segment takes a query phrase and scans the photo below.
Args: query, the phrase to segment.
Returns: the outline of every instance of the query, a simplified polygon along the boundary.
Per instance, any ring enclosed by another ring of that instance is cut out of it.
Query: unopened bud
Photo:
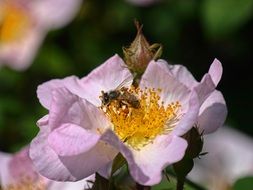
[[[162,52],[162,48],[161,44],[157,44],[157,43],[150,45],[144,36],[142,32],[142,25],[140,26],[139,22],[135,20],[135,24],[137,29],[137,34],[134,40],[129,47],[123,47],[124,58],[125,62],[132,73],[139,76],[143,74],[147,66],[151,60],[155,60],[159,58],[161,56]]]

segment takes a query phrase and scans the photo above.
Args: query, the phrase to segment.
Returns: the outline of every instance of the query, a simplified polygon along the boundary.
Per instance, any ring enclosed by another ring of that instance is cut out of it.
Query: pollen
[[[24,7],[21,7],[12,3],[6,2],[1,9],[0,22],[0,43],[7,43],[21,39],[21,38],[25,33],[29,27],[31,23],[31,21],[28,14],[27,15],[27,10],[24,9]]]
[[[23,178],[22,180],[17,183],[13,184],[11,184],[8,186],[7,186],[6,190],[46,190],[46,185],[44,181],[40,180],[36,180],[36,181],[29,178]]]
[[[172,131],[178,122],[180,118],[180,114],[181,106],[180,102],[176,101],[166,105],[160,100],[161,89],[147,89],[142,90],[139,88],[130,87],[127,91],[138,98],[140,105],[138,108],[133,108],[130,101],[128,104],[122,104],[121,100],[114,100],[110,102],[107,106],[102,107],[102,109],[107,116],[109,118],[113,125],[112,129],[121,141],[135,149],[139,150],[143,147],[152,142],[158,135],[167,134]]]

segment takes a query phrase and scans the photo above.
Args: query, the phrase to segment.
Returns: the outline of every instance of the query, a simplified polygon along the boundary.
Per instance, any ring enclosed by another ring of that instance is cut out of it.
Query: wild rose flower
[[[27,0],[0,0],[0,66],[4,64],[9,66],[14,69],[19,70],[25,69],[29,66],[33,59],[35,55],[37,50],[42,42],[46,34],[49,30],[58,28],[63,26],[69,22],[73,17],[80,6],[81,0],[42,0],[44,1],[36,0],[31,1]]]
[[[5,190],[31,190],[35,189],[42,190],[53,190],[57,189],[66,190],[83,190],[84,188],[88,188],[92,186],[92,183],[90,183],[86,180],[94,180],[94,175],[91,176],[81,181],[77,182],[58,182],[49,180],[45,177],[41,176],[35,171],[30,158],[28,154],[29,147],[25,147],[19,152],[13,155],[1,152],[0,153],[0,186]]]
[[[211,67],[211,71],[205,75],[201,83],[195,83],[194,87],[185,84],[180,80],[181,75],[177,75],[164,60],[151,61],[143,75],[138,88],[131,87],[132,76],[121,58],[115,55],[93,71],[87,76],[81,79],[71,76],[61,80],[57,79],[47,82],[39,86],[37,91],[38,97],[42,105],[49,110],[49,114],[38,121],[40,131],[31,144],[30,151],[30,156],[39,172],[48,178],[56,180],[68,180],[73,181],[81,179],[97,171],[102,172],[120,151],[128,163],[130,173],[137,182],[144,185],[151,185],[159,183],[162,177],[161,171],[167,166],[182,159],[184,155],[187,145],[186,141],[180,137],[188,131],[198,121],[200,103],[205,101],[214,90],[222,72],[215,73],[221,65]],[[102,104],[101,99],[106,103],[104,94],[115,89],[126,80],[128,81],[123,88],[128,98],[122,96],[113,100],[108,104]],[[134,107],[129,99],[132,95],[139,100],[138,106]]]

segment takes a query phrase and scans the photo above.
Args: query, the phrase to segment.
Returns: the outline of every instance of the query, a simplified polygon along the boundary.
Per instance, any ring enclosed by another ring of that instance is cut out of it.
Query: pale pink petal
[[[45,28],[50,28],[55,29],[57,28],[62,27],[71,21],[81,6],[82,0],[46,0],[40,1],[42,0],[37,0],[29,3],[32,12],[36,18],[38,24]]]
[[[66,88],[59,88],[53,91],[52,102],[51,107],[49,113],[49,124],[52,129],[58,127],[64,123],[71,123],[93,131],[97,133],[98,132],[102,132],[105,128],[109,127],[110,123],[107,118],[102,111],[84,99],[82,99],[68,91]]]
[[[59,89],[53,91],[52,94],[52,101],[49,112],[49,125],[51,129],[58,127],[63,123],[65,122],[69,123],[70,121],[71,120],[78,119],[78,115],[73,114],[76,113],[81,113],[80,109],[78,105],[78,100],[79,98],[75,95],[71,93],[65,88],[57,88]],[[72,114],[68,112],[72,111]],[[65,117],[68,116],[70,117]],[[73,110],[72,108],[73,106]],[[76,110],[77,108],[77,112]]]
[[[11,176],[17,181],[21,180],[25,177],[29,177],[29,179],[36,181],[39,177],[33,167],[32,162],[29,156],[29,146],[26,146],[25,148],[13,155],[13,156],[9,163],[9,168]]]
[[[195,87],[195,89],[198,94],[200,99],[200,103],[202,104],[203,102],[210,94],[214,90],[221,78],[222,74],[222,66],[220,62],[216,59],[215,59],[213,63],[211,65],[207,74],[206,73],[199,84],[196,80],[188,70],[187,68],[181,65],[169,65],[166,61],[162,60],[159,61],[159,63],[164,70],[166,70],[174,76],[178,80],[189,88],[191,88],[191,89]]]
[[[187,108],[190,92],[190,90],[171,75],[158,63],[160,62],[151,61],[142,77],[140,84],[141,88],[145,89],[145,87],[158,89],[159,88],[162,90],[160,95],[161,99],[165,104],[166,105],[173,102],[179,101],[182,106],[183,110]]]
[[[198,83],[196,80],[185,66],[181,65],[171,65],[166,62],[167,61],[162,60],[158,60],[159,64],[166,70],[167,70],[176,78],[182,83],[188,87],[191,88],[198,85]],[[211,65],[209,69],[208,73],[211,77],[215,86],[217,86],[221,78],[222,74],[222,66],[219,60],[215,59]]]
[[[76,178],[76,180],[79,180],[84,178],[100,170],[104,167],[108,165],[108,163],[111,163],[112,161],[118,153],[118,150],[117,150],[112,146],[102,141],[99,141],[93,148],[88,151],[83,153],[76,156],[69,156],[59,157],[62,162],[68,169]]]
[[[142,78],[140,85],[141,89],[146,87],[151,88],[158,88],[162,89],[161,96],[161,100],[166,104],[178,101],[183,106],[181,111],[182,117],[177,125],[172,132],[180,136],[187,132],[197,121],[197,117],[199,112],[199,108],[200,106],[198,96],[196,92],[190,90],[180,82],[178,81],[164,69],[164,66],[161,66],[161,63],[152,61],[149,65]]]
[[[212,77],[209,73],[204,75],[200,83],[196,81],[196,80],[188,70],[187,68],[181,65],[169,65],[166,61],[162,60],[158,61],[159,65],[165,70],[166,70],[178,80],[189,88],[192,89],[194,88],[197,93],[199,97],[200,104],[202,104],[207,97],[213,92],[216,86],[213,81],[212,78]]]
[[[52,94],[53,90],[64,87],[74,94],[79,96],[80,97],[85,97],[85,89],[83,89],[78,78],[74,76],[70,76],[63,79],[57,79],[51,80],[42,84],[38,86],[37,91],[37,95],[41,104],[46,108],[49,109],[51,104],[52,98]]]
[[[98,174],[105,178],[107,179],[110,178],[111,172],[113,161],[113,160],[110,162],[105,166],[98,171],[96,172],[100,173]]]
[[[9,185],[14,180],[12,176],[10,174],[9,167],[9,163],[12,157],[12,155],[10,154],[5,153],[1,152],[0,153],[0,184],[3,188]]]
[[[73,124],[63,124],[62,126],[54,130],[49,134],[48,138],[48,142],[49,144],[55,151],[59,156],[70,156],[77,155],[81,153],[89,151],[92,148],[97,144],[100,137],[101,136],[93,132],[85,130],[85,129]]]
[[[48,124],[49,115],[48,114],[42,117],[42,118],[38,120],[36,124],[37,124],[38,128],[39,127],[47,126]]]
[[[137,182],[141,182],[144,183],[148,181],[149,179],[149,177],[145,174],[143,172],[138,166],[135,161],[134,158],[132,151],[115,135],[115,133],[108,129],[104,135],[103,133],[102,140],[113,146],[122,153],[122,155],[126,158],[128,163],[128,167],[131,168],[131,175],[134,176],[135,180],[137,180]]]
[[[159,65],[166,71],[167,71],[172,75],[178,80],[182,83],[189,88],[191,88],[197,85],[198,85],[198,83],[197,81],[186,67],[182,65],[172,65],[167,63],[166,61],[162,60],[158,60]]]
[[[216,86],[217,86],[221,78],[223,70],[222,66],[219,60],[217,59],[215,59],[211,65],[208,72],[211,76],[212,79],[215,85]]]
[[[95,69],[86,77],[82,78],[83,88],[87,90],[86,91],[86,97],[85,97],[88,101],[97,106],[101,106],[101,101],[99,98],[100,95],[102,90],[106,92],[112,90],[116,89],[122,82],[126,81],[126,79],[129,79],[127,84],[126,85],[130,86],[133,77],[129,70],[127,68],[123,61],[118,55],[115,55],[109,59],[103,64]]]
[[[202,105],[200,108],[200,112],[198,120],[198,126],[200,130],[200,132],[202,132],[205,134],[214,132],[216,130],[224,124],[227,114],[227,109],[225,101],[222,94],[218,91],[216,90],[210,95]]]
[[[209,74],[205,74],[202,79],[200,83],[194,87],[194,89],[198,95],[199,99],[200,106],[206,99],[207,99],[210,94],[214,91],[216,86],[215,85],[213,82],[213,81],[210,75]]]
[[[115,55],[89,74],[88,76],[83,78],[81,81],[75,76],[71,76],[61,80],[59,79],[55,79],[42,84],[38,86],[37,93],[38,99],[39,97],[40,102],[45,108],[49,109],[51,104],[52,98],[52,91],[58,88],[64,87],[68,89],[72,93],[78,96],[87,100],[97,106],[101,106],[101,101],[99,98],[102,90],[107,91],[115,89],[117,86],[127,79],[132,78],[131,74],[124,64],[123,60],[119,56]]]
[[[200,106],[198,96],[195,91],[192,91],[191,96],[189,102],[189,107],[187,111],[182,117],[177,125],[172,132],[174,134],[181,136],[191,129],[197,122],[198,115]]]
[[[82,110],[82,113],[81,113],[79,118],[81,118],[80,123],[79,125],[84,128],[92,131],[98,133],[96,132],[103,133],[109,126],[110,128],[112,124],[101,109],[99,109],[92,104],[87,101],[83,99],[81,103],[79,103],[80,106]]]
[[[136,179],[132,170],[136,170],[135,169],[130,167],[130,172],[136,180],[140,183],[144,185],[154,185],[159,183],[162,179],[162,170],[167,167],[167,166],[177,162],[183,158],[187,146],[187,142],[182,138],[180,137],[168,135],[169,136],[160,136],[156,138],[154,142],[144,147],[139,151],[133,149],[134,159],[139,168],[149,177],[149,181],[139,181],[137,177]]]
[[[75,182],[61,182],[53,181],[48,185],[47,190],[82,190],[91,188],[93,184],[92,182],[96,181],[95,180],[95,175],[92,175],[82,180]]]
[[[38,134],[32,141],[30,145],[30,149],[29,154],[35,168],[40,174],[50,179],[64,180],[68,180],[72,181],[76,180],[75,176],[73,176],[66,166],[62,163],[59,157],[53,149],[48,145],[47,138],[50,131],[48,126],[43,126]]]
[[[66,181],[76,181],[84,178],[92,174],[101,169],[109,163],[111,162],[118,152],[118,151],[113,148],[105,143],[100,141],[87,151],[83,153],[77,155],[69,156],[59,156],[51,147],[48,142],[48,137],[51,132],[51,128],[48,125],[44,126],[40,126],[40,131],[39,133],[32,142],[30,146],[30,156],[34,163],[35,167],[40,174],[48,178],[53,180]],[[43,118],[40,123],[46,123]],[[67,150],[74,151],[66,147]],[[78,148],[74,150],[77,150],[81,152]],[[69,138],[67,142],[70,142]]]
[[[103,140],[114,146],[120,151],[127,160],[130,173],[135,180],[139,183],[145,185],[153,185],[159,183],[162,178],[162,171],[165,167],[182,159],[184,155],[185,150],[187,146],[187,144],[185,140],[179,137],[175,136],[163,136],[157,137],[154,142],[142,148],[138,151],[131,148],[122,143],[115,134],[111,131],[107,131],[107,134],[103,136]]]
[[[46,32],[35,27],[31,27],[25,36],[17,41],[12,42],[4,44],[0,46],[0,65],[5,64],[16,70],[23,70],[27,68],[32,62],[37,52],[37,51],[43,40]]]

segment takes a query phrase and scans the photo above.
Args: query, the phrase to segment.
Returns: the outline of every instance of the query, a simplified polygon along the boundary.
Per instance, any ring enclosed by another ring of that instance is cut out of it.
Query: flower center
[[[18,5],[14,5],[13,3],[8,3],[1,5],[0,12],[1,10],[0,19],[0,43],[8,43],[16,40],[21,38],[27,30],[30,24],[31,24],[29,16],[24,8]]]
[[[45,183],[41,180],[39,180],[35,181],[29,178],[25,178],[19,182],[15,184],[10,184],[12,185],[7,186],[6,190],[36,190],[34,189],[39,190],[46,190],[46,186]]]
[[[181,106],[179,102],[173,102],[165,106],[163,102],[159,102],[161,90],[159,89],[148,89],[142,90],[138,88],[132,87],[126,91],[133,96],[137,97],[139,101],[139,107],[133,107],[131,103],[130,96],[128,95],[129,101],[127,98],[119,97],[113,100],[106,106],[101,106],[103,110],[113,124],[113,130],[117,135],[123,142],[137,150],[152,142],[158,135],[166,134],[171,131],[175,127],[178,122],[180,118],[180,112]]]

